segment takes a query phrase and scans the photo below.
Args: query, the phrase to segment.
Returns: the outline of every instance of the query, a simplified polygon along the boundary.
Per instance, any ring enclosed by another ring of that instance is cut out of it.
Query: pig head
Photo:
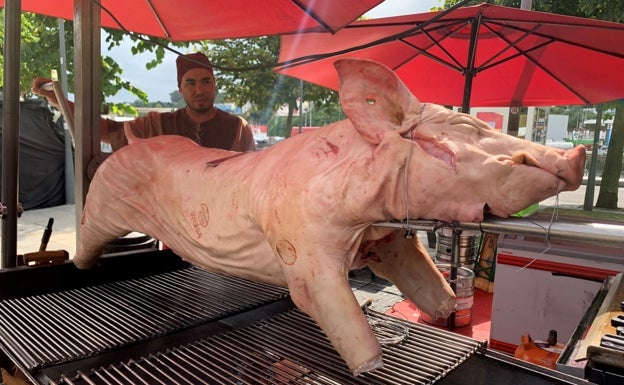
[[[348,119],[284,141],[262,151],[243,154],[201,147],[188,139],[170,135],[138,140],[129,133],[131,144],[111,155],[98,169],[88,193],[80,227],[80,238],[74,264],[83,269],[95,264],[105,245],[133,230],[158,238],[184,259],[208,270],[288,287],[294,303],[316,321],[355,375],[382,366],[382,350],[350,288],[347,271],[367,265],[378,275],[391,281],[410,300],[433,317],[446,316],[454,309],[455,296],[417,238],[406,239],[400,231],[371,226],[374,222],[410,218],[468,221],[482,221],[484,211],[504,217],[560,191],[579,187],[585,156],[581,148],[563,152],[498,133],[478,119],[434,105],[420,103],[388,68],[368,60],[346,59],[335,62],[341,80],[340,99]]]

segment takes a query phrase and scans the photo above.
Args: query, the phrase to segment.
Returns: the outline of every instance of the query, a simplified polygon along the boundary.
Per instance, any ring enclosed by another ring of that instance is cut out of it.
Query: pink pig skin
[[[78,250],[73,262],[82,269],[94,265],[107,243],[132,231],[142,232],[162,241],[185,260],[208,270],[288,287],[296,305],[316,321],[355,375],[383,365],[381,349],[349,286],[348,271],[368,264],[375,273],[391,281],[409,299],[431,316],[447,316],[454,308],[455,296],[417,238],[405,239],[401,232],[370,226],[376,222],[410,217],[456,221],[481,221],[485,210],[503,218],[562,190],[577,189],[582,179],[585,155],[581,147],[564,152],[501,134],[472,116],[456,113],[439,106],[421,104],[389,69],[369,60],[345,59],[335,63],[341,79],[340,99],[348,119],[290,139],[259,152],[243,154],[209,167],[208,162],[239,154],[221,150],[204,148],[185,138],[165,135],[145,140],[131,139],[132,144],[114,153],[99,167],[90,187],[80,227]]]

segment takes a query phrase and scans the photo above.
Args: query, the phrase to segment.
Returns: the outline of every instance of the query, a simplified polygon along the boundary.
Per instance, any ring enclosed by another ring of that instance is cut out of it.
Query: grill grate
[[[430,326],[411,323],[369,311],[368,316],[380,340],[396,337],[397,330],[405,330],[405,334],[400,342],[383,346],[385,366],[373,372],[353,377],[344,363],[332,347],[324,334],[310,318],[298,310],[294,309],[242,328],[226,332],[118,364],[73,374],[66,373],[50,383],[59,385],[142,384],[329,384],[431,384],[436,382],[483,347],[483,343],[463,336],[436,329]],[[393,327],[376,327],[382,324]]]
[[[147,277],[60,292],[0,301],[0,340],[22,366],[29,370],[88,357],[133,343],[143,341],[218,319],[287,297],[288,293],[286,289],[216,274],[194,267],[189,267]]]

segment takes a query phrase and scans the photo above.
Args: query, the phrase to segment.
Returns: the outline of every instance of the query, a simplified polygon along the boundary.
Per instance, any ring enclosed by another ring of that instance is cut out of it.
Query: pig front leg
[[[425,248],[415,235],[412,239],[405,238],[402,230],[392,232],[384,236],[384,230],[376,228],[370,228],[367,237],[373,236],[376,240],[367,251],[370,269],[379,276],[391,282],[411,301],[420,309],[435,318],[446,317],[454,310],[456,297],[449,285],[437,268]]]
[[[87,203],[82,215],[80,227],[80,237],[78,247],[75,255],[72,260],[75,266],[81,269],[87,269],[95,265],[102,253],[105,246],[120,237],[127,235],[129,231],[116,226],[111,215],[118,215],[118,213],[111,208],[116,208],[110,201],[107,205],[96,205]]]
[[[297,250],[292,243],[284,240],[277,242],[276,251],[286,277],[291,296],[297,307],[309,315],[325,333],[336,350],[344,360],[354,375],[373,370],[383,365],[381,346],[377,340],[352,291],[348,279],[348,256],[326,250],[310,250],[300,246]],[[309,245],[315,242],[299,242],[298,245]]]

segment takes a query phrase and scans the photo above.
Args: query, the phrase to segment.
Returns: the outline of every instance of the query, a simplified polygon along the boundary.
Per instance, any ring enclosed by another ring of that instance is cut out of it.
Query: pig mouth
[[[514,181],[507,186],[501,186],[500,194],[489,195],[483,204],[483,217],[490,215],[502,218],[506,218],[523,209],[535,203],[569,189],[573,189],[576,182],[573,177],[565,173],[560,174],[555,170],[545,167],[531,155],[526,153],[518,153],[511,156],[505,156],[498,159],[501,164],[513,170],[504,177]]]
[[[585,155],[584,148],[580,150],[577,148],[565,152],[558,153],[556,159],[552,159],[552,154],[550,157],[539,160],[529,153],[525,152],[518,152],[499,160],[508,165],[518,167],[525,166],[534,170],[538,169],[556,180],[554,184],[558,191],[564,191],[575,190],[581,184],[582,168],[585,163]]]

